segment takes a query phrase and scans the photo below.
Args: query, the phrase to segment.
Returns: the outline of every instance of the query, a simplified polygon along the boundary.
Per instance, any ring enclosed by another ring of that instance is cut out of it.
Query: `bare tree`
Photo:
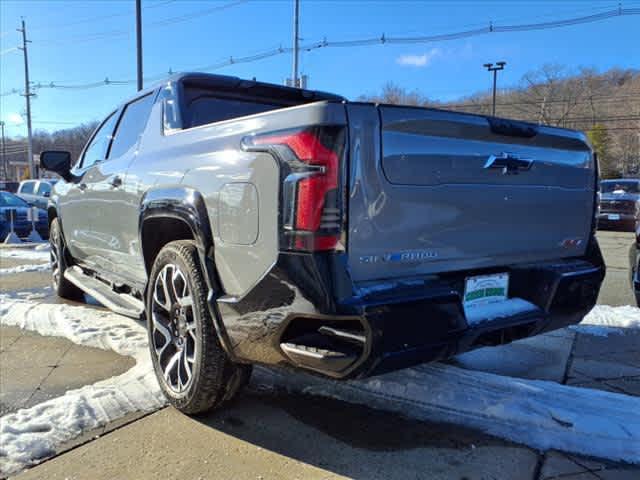
[[[613,69],[600,73],[593,69],[583,68],[572,72],[559,65],[547,65],[526,74],[516,88],[499,90],[497,97],[497,112],[499,116],[523,120],[541,124],[570,128],[585,131],[595,138],[606,134],[607,148],[602,150],[601,162],[606,168],[608,176],[631,175],[640,175],[640,71],[628,69]],[[432,106],[471,113],[488,115],[491,111],[491,96],[489,91],[482,91],[451,102],[440,102],[430,101],[418,91],[410,91],[390,82],[382,90],[382,95],[362,96],[363,100],[411,105]]]

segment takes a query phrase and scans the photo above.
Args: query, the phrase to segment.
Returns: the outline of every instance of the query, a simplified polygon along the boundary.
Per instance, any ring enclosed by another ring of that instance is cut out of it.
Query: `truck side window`
[[[37,190],[37,195],[43,196],[50,193],[51,191],[51,187],[49,183],[45,182],[40,182],[40,183]]]
[[[83,169],[91,166],[96,162],[105,160],[107,151],[113,137],[112,136],[113,131],[117,117],[116,112],[113,112],[102,124],[97,131],[84,152],[80,167]]]
[[[27,194],[31,194],[34,192],[35,182],[31,181],[29,181],[23,183],[20,188],[20,192],[19,193]]]
[[[118,125],[108,158],[116,158],[124,154],[136,145],[145,127],[152,108],[154,96],[153,94],[148,94],[128,104],[125,108],[121,119]]]
[[[182,124],[180,116],[180,110],[178,107],[174,84],[170,82],[160,91],[159,98],[163,103],[163,128],[165,132],[168,132],[178,130],[182,128]]]
[[[186,128],[193,127],[264,112],[284,107],[281,105],[277,105],[266,103],[260,103],[256,101],[246,101],[235,99],[228,99],[206,95],[193,98],[187,106],[186,124]]]

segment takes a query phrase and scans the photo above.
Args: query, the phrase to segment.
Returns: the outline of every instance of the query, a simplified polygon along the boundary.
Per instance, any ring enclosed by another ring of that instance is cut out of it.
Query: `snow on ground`
[[[24,260],[39,260],[44,262],[50,260],[49,244],[40,244],[35,249],[27,248],[0,248],[0,259],[4,258],[8,258]]]
[[[640,308],[629,306],[615,307],[598,305],[586,316],[580,324],[570,327],[577,332],[600,336],[607,336],[611,334],[624,334],[627,329],[640,329]]]
[[[0,268],[0,276],[20,273],[31,272],[37,272],[48,271],[51,267],[50,263],[46,263],[30,264],[25,264],[13,267],[4,268]]]
[[[88,307],[44,304],[2,296],[0,300],[0,324],[16,326],[46,335],[65,337],[77,344],[112,350],[119,354],[132,356],[136,361],[136,365],[124,374],[75,390],[68,391],[62,396],[25,409],[0,417],[0,477],[4,476],[40,462],[54,455],[57,446],[78,436],[82,433],[104,425],[130,412],[141,411],[146,412],[155,410],[163,406],[165,402],[155,377],[147,347],[147,334],[144,326],[136,322],[114,314]]]

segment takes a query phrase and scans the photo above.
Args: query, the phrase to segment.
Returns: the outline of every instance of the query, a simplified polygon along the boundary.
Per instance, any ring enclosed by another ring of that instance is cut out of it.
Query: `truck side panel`
[[[147,178],[143,183],[156,182],[167,184],[172,181],[199,191],[204,197],[214,238],[216,263],[225,294],[230,301],[244,296],[275,264],[278,252],[279,200],[280,173],[277,160],[266,152],[246,152],[240,147],[244,136],[321,124],[346,125],[344,106],[338,103],[318,102],[207,125],[166,134],[158,126],[162,124],[153,120],[155,130],[146,132],[140,147],[142,154],[132,169],[132,175]]]

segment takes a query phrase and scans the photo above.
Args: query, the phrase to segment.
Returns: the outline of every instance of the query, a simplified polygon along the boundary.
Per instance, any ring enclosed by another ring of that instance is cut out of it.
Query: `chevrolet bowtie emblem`
[[[516,174],[522,171],[525,171],[530,169],[533,163],[532,159],[521,157],[516,154],[505,152],[503,152],[498,155],[490,155],[483,168],[488,169],[501,169],[503,174]]]

